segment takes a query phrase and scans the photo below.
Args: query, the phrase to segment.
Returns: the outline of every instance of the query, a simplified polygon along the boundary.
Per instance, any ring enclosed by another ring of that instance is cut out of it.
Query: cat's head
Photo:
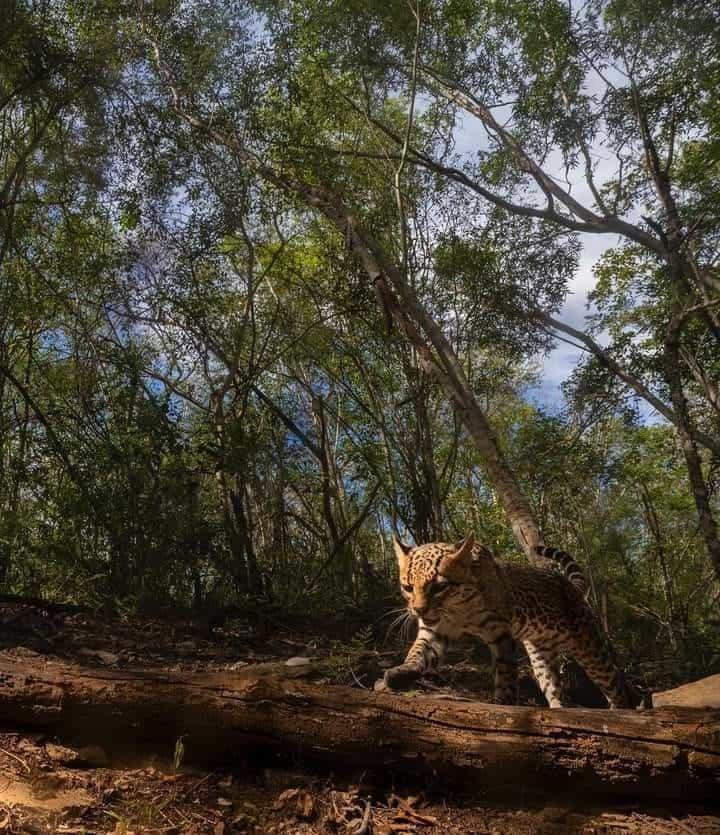
[[[401,592],[407,601],[409,611],[431,626],[441,620],[447,612],[447,605],[470,576],[473,549],[475,544],[474,537],[470,535],[460,542],[454,543],[429,543],[414,547],[406,545],[396,537],[393,541],[395,553],[398,561]]]

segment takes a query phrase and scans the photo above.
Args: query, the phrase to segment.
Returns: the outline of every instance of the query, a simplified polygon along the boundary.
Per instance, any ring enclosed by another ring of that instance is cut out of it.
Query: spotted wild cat
[[[535,677],[550,707],[562,707],[557,654],[564,649],[578,661],[604,694],[612,708],[628,707],[630,701],[628,689],[592,610],[584,599],[585,579],[578,564],[564,552],[542,546],[537,549],[540,554],[559,563],[563,572],[495,559],[489,550],[469,536],[460,544],[431,543],[412,548],[395,539],[394,544],[399,566],[401,588],[410,612],[418,618],[418,634],[402,665],[386,670],[384,684],[393,689],[402,689],[440,664],[449,641],[464,635],[479,637],[490,646],[495,665],[495,699],[502,703],[514,702],[517,672],[514,656],[514,640],[522,642],[529,656]]]

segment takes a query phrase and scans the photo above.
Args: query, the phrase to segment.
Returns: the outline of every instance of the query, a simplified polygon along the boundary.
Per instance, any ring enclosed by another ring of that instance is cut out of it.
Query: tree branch
[[[614,374],[654,408],[667,420],[675,426],[680,426],[680,420],[673,409],[653,394],[642,382],[623,367],[604,349],[586,333],[570,326],[552,317],[548,314],[540,310],[533,310],[531,316],[549,328],[561,331],[582,343],[588,351],[594,355],[603,366]],[[720,442],[700,430],[694,429],[693,434],[696,441],[720,457]]]

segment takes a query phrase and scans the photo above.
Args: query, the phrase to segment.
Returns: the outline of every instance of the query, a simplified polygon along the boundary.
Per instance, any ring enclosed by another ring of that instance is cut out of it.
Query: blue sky
[[[583,249],[578,270],[570,284],[569,294],[561,311],[557,318],[578,329],[585,329],[586,323],[588,293],[593,289],[595,282],[593,267],[604,252],[618,241],[612,236],[582,235]],[[556,411],[562,401],[561,385],[567,378],[583,354],[582,350],[577,350],[565,342],[557,342],[556,347],[546,357],[537,357],[540,367],[541,383],[529,392],[531,399],[551,411]]]

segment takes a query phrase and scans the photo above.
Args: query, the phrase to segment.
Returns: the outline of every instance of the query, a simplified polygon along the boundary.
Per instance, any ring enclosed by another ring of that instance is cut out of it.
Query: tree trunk
[[[352,584],[354,567],[352,550],[344,535],[346,521],[336,468],[334,462],[334,452],[328,429],[325,404],[321,396],[313,394],[311,404],[318,437],[319,462],[321,473],[321,490],[323,515],[330,541],[329,546],[330,573],[334,580],[335,588],[348,593],[352,592]]]
[[[228,417],[224,408],[223,401],[230,384],[229,379],[211,395],[217,453],[215,473],[223,520],[231,556],[231,570],[237,594],[260,590],[260,579],[252,537],[245,510],[245,483],[243,478],[228,465],[227,432]]]
[[[505,458],[484,412],[473,392],[454,352],[438,325],[429,316],[396,269],[386,264],[392,279],[393,288],[398,291],[399,301],[382,275],[375,275],[376,288],[382,303],[416,349],[423,369],[438,382],[453,406],[480,454],[488,476],[500,499],[511,524],[515,538],[532,563],[543,565],[545,560],[537,556],[535,546],[543,543],[541,532],[530,506]],[[374,253],[367,255],[372,258]]]
[[[70,743],[89,741],[109,748],[120,742],[137,747],[148,743],[170,752],[182,735],[188,761],[221,762],[238,754],[267,756],[278,752],[338,768],[356,768],[400,775],[451,776],[459,790],[510,788],[514,795],[536,790],[545,794],[566,789],[586,793],[706,800],[716,796],[720,778],[720,711],[673,708],[645,712],[572,709],[548,710],[377,693],[298,680],[298,668],[282,665],[257,665],[238,672],[207,672],[197,675],[148,670],[141,671],[92,669],[34,655],[0,653],[0,722],[48,730]]]
[[[709,499],[708,489],[702,470],[702,463],[691,430],[691,420],[683,387],[680,369],[680,336],[683,323],[683,315],[677,303],[666,331],[664,350],[664,372],[674,410],[680,420],[676,425],[681,447],[685,460],[690,484],[698,516],[700,529],[716,578],[720,581],[720,537]]]
[[[649,490],[645,484],[641,483],[639,487],[641,501],[645,511],[646,524],[652,535],[655,544],[654,548],[656,557],[659,564],[662,584],[667,610],[667,624],[670,643],[673,650],[677,650],[679,637],[684,641],[685,637],[683,626],[675,600],[674,589],[668,566],[660,522]]]
[[[403,366],[413,406],[414,416],[413,432],[408,434],[407,444],[408,450],[408,467],[412,488],[414,516],[413,524],[417,542],[443,541],[444,536],[443,511],[434,453],[432,431],[428,411],[429,379],[418,366],[414,353],[402,352]]]

